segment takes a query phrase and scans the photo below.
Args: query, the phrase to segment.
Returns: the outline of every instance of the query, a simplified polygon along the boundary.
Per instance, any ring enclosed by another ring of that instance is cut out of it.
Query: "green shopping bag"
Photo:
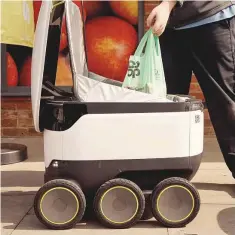
[[[130,56],[128,70],[125,77],[122,87],[123,87],[139,91],[156,95],[158,97],[166,97],[166,87],[165,78],[161,54],[159,39],[153,34],[151,29],[146,32],[138,46],[136,50],[134,55]]]

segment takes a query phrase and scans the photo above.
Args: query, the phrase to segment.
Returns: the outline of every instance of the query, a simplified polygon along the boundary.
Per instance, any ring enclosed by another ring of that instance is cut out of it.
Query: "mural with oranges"
[[[92,72],[119,81],[123,81],[127,70],[128,64],[129,56],[134,53],[138,43],[138,1],[83,1],[83,5],[80,1],[73,1],[80,9],[83,9],[83,18],[85,25],[85,39],[87,54],[88,69]],[[24,53],[16,53],[17,49],[13,49],[7,52],[7,76],[8,86],[30,86],[31,84],[30,72],[31,64],[31,55],[29,51]],[[72,86],[72,76],[68,53],[68,45],[65,18],[63,18],[61,33],[60,46],[56,80],[56,85],[61,86]],[[41,5],[41,1],[34,1],[34,19],[36,25],[38,16]],[[17,64],[14,60],[14,57],[17,58]],[[18,58],[23,54],[23,58]],[[22,50],[28,50],[23,48]]]

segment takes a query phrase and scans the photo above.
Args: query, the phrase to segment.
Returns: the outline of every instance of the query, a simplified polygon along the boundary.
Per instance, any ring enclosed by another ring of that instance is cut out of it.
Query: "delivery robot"
[[[34,207],[37,218],[49,229],[68,229],[73,227],[83,219],[85,211],[90,208],[100,222],[106,227],[119,229],[124,228],[129,228],[142,219],[146,218],[148,212],[165,227],[181,227],[191,222],[197,216],[200,206],[200,197],[196,188],[189,182],[196,173],[200,165],[203,148],[203,136],[204,132],[203,115],[203,106],[201,101],[185,96],[169,95],[165,98],[157,98],[153,95],[123,88],[113,81],[94,74],[88,71],[84,44],[82,14],[77,6],[71,1],[55,3],[51,1],[43,1],[36,29],[32,60],[32,85],[31,90],[33,117],[36,131],[43,133],[44,143],[45,171],[45,183],[37,192],[34,202]],[[73,84],[72,91],[56,87],[55,83],[62,17],[64,14],[66,18],[70,60],[73,76]]]

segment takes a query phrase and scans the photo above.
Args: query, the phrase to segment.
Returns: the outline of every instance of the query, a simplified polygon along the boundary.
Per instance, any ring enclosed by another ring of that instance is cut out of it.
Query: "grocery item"
[[[158,37],[153,34],[152,29],[149,29],[144,35],[135,52],[134,55],[130,56],[129,62],[129,66],[123,83],[123,87],[139,91],[156,95],[158,97],[166,97],[166,87],[164,71],[161,55],[160,45]]]

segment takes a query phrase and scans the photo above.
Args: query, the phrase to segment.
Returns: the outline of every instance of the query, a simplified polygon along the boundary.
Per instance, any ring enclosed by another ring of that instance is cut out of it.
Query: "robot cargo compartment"
[[[76,100],[71,100],[63,98],[56,97],[56,99],[42,99],[41,101],[40,122],[41,128],[51,130],[61,131],[69,129],[78,119],[85,115],[90,114],[142,114],[167,113],[185,113],[194,112],[196,111],[201,113],[203,110],[203,105],[201,101],[193,99],[189,99],[183,102],[177,101],[166,103],[152,103],[148,102],[144,103],[116,103],[118,102],[113,103],[109,102],[102,103],[88,102],[90,103],[80,102]]]

